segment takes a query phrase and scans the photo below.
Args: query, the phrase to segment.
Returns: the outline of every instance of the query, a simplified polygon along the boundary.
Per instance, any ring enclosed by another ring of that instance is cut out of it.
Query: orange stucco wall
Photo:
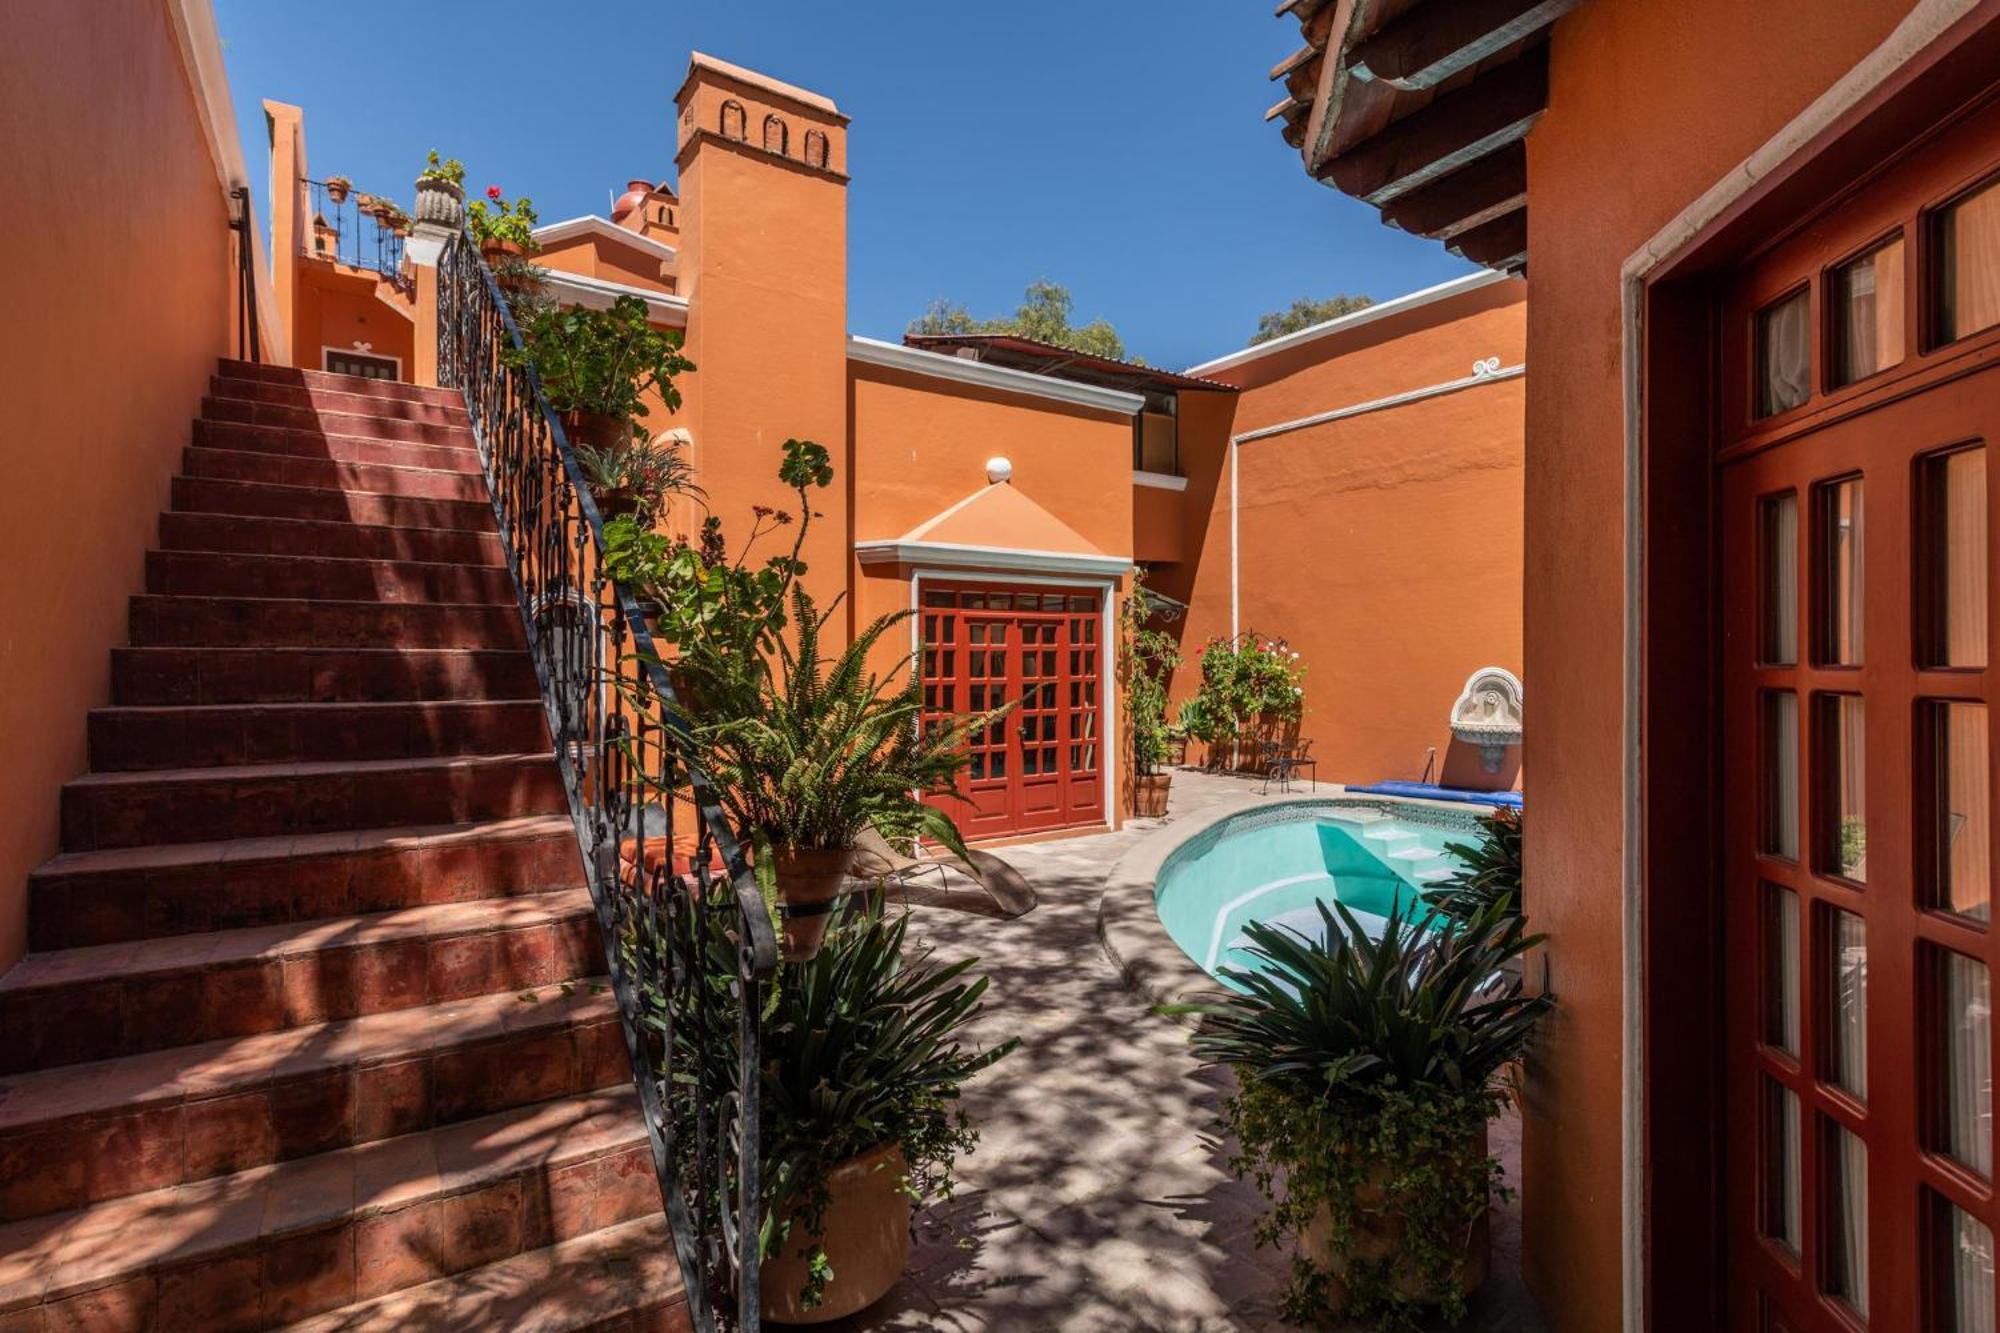
[[[7,206],[0,210],[0,253],[33,259],[11,265],[8,277],[10,320],[0,321],[0,365],[6,366],[11,465],[0,495],[0,563],[9,570],[9,633],[0,640],[0,729],[7,751],[0,792],[0,968],[17,958],[24,940],[26,875],[58,846],[58,786],[85,769],[85,713],[108,699],[108,649],[125,640],[127,596],[142,588],[143,556],[216,357],[232,352],[233,259],[225,198],[165,6],[96,0],[25,0],[9,12],[8,78],[0,80],[0,179],[7,182]],[[119,200],[144,200],[145,225],[135,227],[129,209],[104,206],[110,181]]]
[[[1553,39],[1548,112],[1529,137],[1530,265],[1534,287],[1528,333],[1526,514],[1524,606],[1529,711],[1524,760],[1534,786],[1526,871],[1535,927],[1550,934],[1550,980],[1560,1004],[1538,1043],[1525,1111],[1523,1196],[1527,1276],[1557,1333],[1589,1333],[1617,1326],[1620,1296],[1621,880],[1624,570],[1620,266],[1638,247],[1802,110],[1884,37],[1910,6],[1893,0],[1693,0],[1674,6],[1610,0],[1584,6],[1558,24]]]
[[[383,292],[375,276],[310,260],[301,263],[294,308],[294,364],[316,369],[322,368],[325,348],[398,358],[406,380],[414,374],[414,307],[399,294]]]
[[[987,484],[985,462],[996,455],[1010,459],[1014,469],[1011,484],[1105,554],[1129,556],[1133,529],[1130,415],[987,389],[851,361],[849,375],[852,468],[848,476],[856,541],[899,537]],[[856,623],[910,605],[908,571],[853,563]],[[993,544],[1006,544],[1006,534],[994,534]]]
[[[835,485],[812,494],[817,517],[804,557],[812,569],[810,587],[823,603],[845,588],[852,534],[848,501],[852,470],[847,448],[846,276],[845,118],[768,94],[698,65],[679,92],[680,247],[681,292],[691,303],[684,347],[698,369],[683,381],[684,409],[670,424],[689,427],[701,481],[735,541],[747,528],[753,502],[793,508],[796,500],[774,478],[786,438],[812,439],[828,447],[836,473]],[[809,126],[827,134],[834,145],[829,172],[766,153],[756,143],[726,142],[711,134],[725,99],[748,104],[753,127],[768,113],[787,117],[795,155]]]
[[[1239,627],[1287,639],[1308,666],[1302,736],[1311,738],[1322,778],[1353,782],[1421,776],[1432,747],[1441,766],[1448,752],[1448,713],[1468,675],[1484,665],[1521,670],[1523,388],[1517,378],[1243,443],[1236,459]],[[1157,571],[1152,585],[1191,604],[1181,634],[1187,663],[1174,684],[1177,700],[1194,693],[1202,645],[1230,633],[1230,436],[1467,377],[1480,359],[1518,366],[1525,344],[1525,284],[1505,282],[1221,371],[1213,377],[1243,384],[1232,415],[1182,397],[1183,460],[1191,479],[1186,498],[1204,526],[1183,565]]]

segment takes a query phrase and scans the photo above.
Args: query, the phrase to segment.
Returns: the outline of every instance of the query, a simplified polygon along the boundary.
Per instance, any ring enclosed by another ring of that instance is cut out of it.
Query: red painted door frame
[[[1730,1145],[1738,1132],[1730,1108],[1728,967],[1743,964],[1729,921],[1723,710],[1726,688],[1728,607],[1749,578],[1724,563],[1721,450],[1742,432],[1730,381],[1746,364],[1718,333],[1729,323],[1722,294],[1742,271],[1804,231],[1802,223],[1900,154],[1925,142],[1956,107],[1972,109],[1993,92],[2000,61],[2000,4],[1985,3],[1936,43],[1915,55],[1783,166],[1770,172],[1643,278],[1639,290],[1640,519],[1636,869],[1639,915],[1636,967],[1641,1076],[1636,1083],[1641,1234],[1632,1243],[1643,1269],[1640,1316],[1648,1329],[1721,1328],[1727,1322],[1732,1235],[1724,1227],[1732,1181]],[[1811,1329],[1772,1310],[1771,1328]],[[2000,356],[2000,347],[1963,346],[1967,356]],[[1892,1327],[1901,1313],[1883,1312],[1869,1326]],[[1880,386],[1849,390],[1845,409]],[[1830,423],[1790,422],[1796,432]]]

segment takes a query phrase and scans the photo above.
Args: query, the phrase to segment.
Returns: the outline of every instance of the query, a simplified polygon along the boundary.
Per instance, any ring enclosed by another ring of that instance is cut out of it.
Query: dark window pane
[[[2000,324],[2000,182],[1993,182],[1940,211],[1935,222],[1935,303],[1938,341],[1945,343]]]
[[[1982,667],[1987,662],[1987,484],[1984,449],[1974,448],[1928,456],[1919,462],[1917,531],[1914,536],[1919,586],[1919,651],[1922,665],[1936,667]]]
[[[1904,245],[1900,236],[1832,272],[1828,283],[1834,321],[1834,384],[1844,386],[1902,361],[1904,353]]]
[[[1810,393],[1811,338],[1809,290],[1802,289],[1756,314],[1757,417],[1769,416],[1804,404]]]
[[[1862,478],[1852,477],[1820,486],[1815,492],[1818,505],[1816,568],[1819,662],[1824,665],[1854,666],[1863,662],[1865,577]]]

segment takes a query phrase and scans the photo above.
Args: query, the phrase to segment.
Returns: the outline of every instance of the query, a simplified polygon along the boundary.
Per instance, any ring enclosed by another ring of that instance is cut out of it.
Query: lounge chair
[[[942,849],[919,846],[915,855],[903,853],[872,827],[864,830],[857,840],[857,854],[849,874],[857,878],[894,882],[906,901],[1004,919],[1016,918],[1035,908],[1037,894],[1016,869],[996,855],[974,849],[964,860]],[[953,888],[949,871],[971,880],[981,892]],[[934,870],[939,875],[936,888],[918,881]]]

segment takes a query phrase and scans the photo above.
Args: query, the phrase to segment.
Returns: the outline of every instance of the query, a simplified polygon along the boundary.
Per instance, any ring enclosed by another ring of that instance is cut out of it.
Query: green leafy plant
[[[1478,838],[1472,843],[1448,843],[1444,849],[1460,863],[1449,876],[1424,892],[1425,901],[1450,916],[1469,919],[1496,902],[1505,902],[1514,912],[1522,912],[1523,828],[1521,812],[1502,808],[1480,818]]]
[[[1481,1130],[1512,1097],[1507,1077],[1554,998],[1528,994],[1506,966],[1540,942],[1501,901],[1435,928],[1429,914],[1393,908],[1379,939],[1371,939],[1346,906],[1320,903],[1323,940],[1262,922],[1245,927],[1258,968],[1223,968],[1222,977],[1241,992],[1179,1007],[1199,1017],[1193,1048],[1204,1061],[1233,1068],[1239,1088],[1225,1103],[1222,1126],[1241,1145],[1232,1169],[1254,1178],[1275,1208],[1259,1229],[1260,1244],[1314,1241],[1296,1252],[1284,1313],[1295,1322],[1320,1323],[1334,1310],[1386,1330],[1415,1329],[1418,1309],[1437,1303],[1448,1320],[1462,1319],[1465,1242],[1501,1186],[1498,1166],[1479,1149]],[[1326,1263],[1310,1252],[1323,1244]]]
[[[457,159],[446,159],[441,161],[439,152],[434,149],[429,151],[426,165],[418,174],[418,181],[435,181],[450,185],[462,187],[465,177],[465,169],[463,163]]]
[[[631,494],[636,504],[633,517],[642,526],[651,528],[665,512],[670,497],[680,495],[703,497],[705,492],[694,479],[696,472],[677,442],[663,439],[603,448],[577,444],[574,451],[591,489]]]
[[[900,1146],[908,1173],[897,1186],[915,1202],[950,1198],[956,1187],[954,1164],[979,1138],[960,1105],[962,1084],[1015,1049],[1017,1038],[982,1049],[965,1042],[963,1029],[980,1012],[987,981],[974,975],[975,957],[943,965],[907,939],[908,914],[889,915],[879,892],[847,900],[836,908],[824,945],[813,959],[783,965],[781,985],[757,1017],[762,1057],[760,1098],[761,1253],[769,1258],[796,1235],[818,1235],[831,1202],[827,1178],[841,1164],[891,1142]],[[733,1092],[737,1070],[737,1028],[731,1004],[685,1004],[669,1024],[664,994],[652,990],[641,996],[642,1019],[675,1053],[673,1096],[714,1103]],[[717,989],[729,986],[737,966],[727,883],[717,881],[705,910],[678,915],[677,925],[632,934],[625,947],[633,953],[676,945],[664,931],[678,930],[681,955]],[[837,1274],[817,1245],[800,1304],[815,1307]],[[641,979],[665,975],[664,958],[631,968]],[[690,1181],[695,1189],[714,1189],[711,1179]]]
[[[894,671],[879,675],[867,665],[878,644],[913,613],[906,609],[881,616],[862,629],[842,651],[822,655],[822,633],[839,608],[838,600],[822,612],[802,585],[790,585],[792,634],[778,636],[775,656],[757,656],[750,671],[740,661],[720,660],[699,640],[674,664],[681,679],[692,681],[708,721],[696,725],[697,753],[737,827],[750,831],[762,862],[771,847],[833,851],[851,846],[862,829],[878,821],[915,831],[964,855],[964,842],[947,814],[922,798],[955,791],[970,734],[995,722],[1006,708],[922,726],[924,703],[920,679],[909,656],[900,656]]]
[[[657,330],[650,324],[647,304],[641,297],[619,296],[607,310],[591,310],[578,305],[562,308],[536,303],[524,307],[518,320],[523,346],[503,353],[511,364],[533,364],[552,407],[560,413],[579,412],[624,418],[634,439],[645,437],[643,422],[651,413],[645,397],[654,393],[670,414],[683,403],[676,378],[696,367],[682,354],[680,333]]]
[[[1171,679],[1182,661],[1177,642],[1171,634],[1146,626],[1153,605],[1145,590],[1142,575],[1136,576],[1132,591],[1121,610],[1121,655],[1123,660],[1126,715],[1132,730],[1134,766],[1138,776],[1153,776],[1167,761],[1171,745],[1167,717]]]
[[[524,254],[538,253],[541,247],[532,234],[538,218],[527,196],[509,202],[498,186],[488,186],[485,199],[475,201],[468,206],[466,224],[475,242],[484,247],[490,242],[512,247]]]

